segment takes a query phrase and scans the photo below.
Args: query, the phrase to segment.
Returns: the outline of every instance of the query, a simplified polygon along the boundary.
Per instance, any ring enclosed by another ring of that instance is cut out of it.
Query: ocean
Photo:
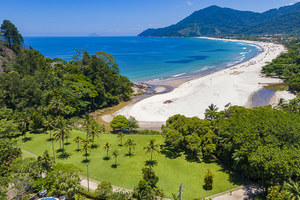
[[[86,49],[90,55],[95,54],[95,52],[102,51],[112,55],[115,59],[120,69],[122,75],[126,76],[133,82],[145,81],[159,79],[214,72],[232,66],[238,63],[243,62],[252,58],[262,51],[260,47],[249,43],[206,39],[202,38],[159,38],[137,37],[130,37],[24,37],[25,46],[35,48],[46,57],[55,58],[61,58],[67,61],[71,61],[76,49]]]

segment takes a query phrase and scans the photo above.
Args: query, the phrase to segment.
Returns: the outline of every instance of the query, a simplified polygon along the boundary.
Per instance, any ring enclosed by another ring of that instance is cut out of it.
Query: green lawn
[[[185,156],[181,154],[175,158],[170,158],[175,156],[169,151],[164,151],[160,154],[155,154],[153,158],[158,164],[153,168],[159,178],[158,186],[164,189],[166,196],[170,198],[172,193],[177,193],[179,184],[183,182],[183,199],[192,199],[196,197],[202,198],[227,190],[237,187],[241,184],[240,179],[223,168],[218,162],[213,159],[209,161],[201,163],[187,161]],[[142,176],[141,169],[145,166],[145,161],[150,159],[150,156],[146,155],[143,149],[146,144],[145,142],[151,138],[155,138],[158,143],[163,144],[164,138],[159,135],[126,135],[125,140],[128,138],[132,139],[137,143],[135,151],[133,149],[134,157],[126,156],[128,149],[119,146],[120,142],[115,134],[101,134],[100,138],[96,138],[95,142],[99,147],[92,150],[88,159],[90,160],[89,171],[90,178],[100,181],[103,180],[111,181],[113,185],[122,187],[132,189],[137,185]],[[56,151],[57,162],[68,163],[72,163],[83,170],[82,175],[86,176],[87,168],[84,162],[85,158],[81,152],[76,152],[77,145],[72,139],[78,135],[85,138],[86,133],[81,131],[73,131],[69,145],[65,145],[65,150],[69,157],[67,158],[57,158],[62,155]],[[23,149],[37,155],[42,155],[44,150],[48,149],[52,156],[52,145],[49,141],[49,134],[28,134],[27,135],[30,139],[23,144],[19,139],[19,146]],[[205,171],[209,168],[215,175],[213,187],[212,191],[206,191],[202,188]],[[106,141],[112,143],[112,150],[109,151],[110,160],[105,160],[106,152],[102,148]],[[112,151],[118,149],[119,155],[117,161],[118,166],[115,168],[112,167],[115,161],[111,156]],[[59,149],[59,142],[54,142],[55,150]]]

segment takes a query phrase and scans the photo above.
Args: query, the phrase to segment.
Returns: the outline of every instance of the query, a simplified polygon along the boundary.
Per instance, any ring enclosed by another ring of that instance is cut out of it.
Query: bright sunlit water
[[[204,39],[202,38],[159,38],[137,37],[24,37],[25,45],[31,47],[40,51],[44,56],[52,58],[61,58],[67,61],[71,61],[76,49],[86,49],[91,55],[98,51],[103,51],[112,55],[119,66],[122,75],[127,76],[132,82],[151,80],[163,78],[175,77],[200,73],[206,73],[219,70],[250,59],[262,51],[258,46],[242,42],[236,42]]]

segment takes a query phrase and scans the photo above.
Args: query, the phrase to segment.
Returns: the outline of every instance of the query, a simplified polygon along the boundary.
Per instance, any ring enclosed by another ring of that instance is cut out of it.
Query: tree
[[[213,186],[212,188],[213,182],[214,174],[208,169],[204,177],[204,184],[205,182],[204,187],[204,189],[207,190],[212,190]]]
[[[92,137],[93,144],[94,144],[94,140],[95,136],[99,138],[99,134],[101,130],[100,129],[99,123],[94,120],[93,121],[90,126],[90,129],[88,131],[88,137]]]
[[[119,132],[117,137],[117,139],[118,137],[121,142],[120,146],[122,146],[122,141],[125,137],[125,134],[121,133],[123,132]]]
[[[131,155],[131,150],[134,149],[135,150],[136,143],[133,142],[135,141],[131,139],[127,139],[127,141],[125,143],[125,147],[128,147],[129,149],[129,155]]]
[[[84,119],[83,124],[86,128],[87,130],[87,139],[89,135],[89,131],[92,124],[92,120],[93,121],[91,116],[87,113],[86,112],[83,116],[83,121]]]
[[[108,142],[107,141],[103,147],[104,148],[102,149],[107,151],[107,159],[108,157],[108,152],[111,148],[111,144]]]
[[[90,152],[92,147],[91,140],[87,139],[83,139],[85,140],[82,140],[82,145],[81,152],[85,152],[86,160],[87,160],[88,153],[87,155],[87,153],[89,150]]]
[[[43,156],[39,156],[37,159],[37,161],[42,170],[42,173],[45,173],[51,169],[54,164],[53,158],[51,158],[48,152],[48,150],[45,150]]]
[[[217,112],[219,108],[215,105],[213,104],[212,104],[208,106],[208,109],[205,109],[205,119],[210,121],[216,118],[218,113]]]
[[[75,137],[73,141],[77,143],[78,145],[78,151],[79,149],[79,143],[84,139],[82,137],[78,135],[78,136]]]
[[[128,120],[128,126],[131,132],[132,131],[135,129],[139,128],[138,122],[139,123],[133,116],[130,116]]]
[[[122,130],[127,129],[129,128],[128,123],[128,121],[125,116],[119,115],[115,117],[114,117],[112,121],[110,123],[110,127],[114,130],[120,130],[124,131]]]
[[[95,191],[95,192],[98,196],[99,198],[104,200],[108,199],[108,195],[109,196],[113,193],[113,189],[111,183],[111,182],[103,180],[99,185],[98,183],[98,186],[96,190]]]
[[[56,131],[53,136],[54,136],[56,140],[61,140],[63,144],[63,151],[64,149],[64,140],[68,137],[70,136],[72,128],[71,127],[67,120],[65,119],[61,116],[59,116],[58,119],[56,130]]]
[[[285,182],[283,186],[284,194],[287,198],[289,200],[299,200],[300,198],[300,187],[299,183],[295,182],[291,180],[288,181],[290,182]]]
[[[150,168],[146,167],[142,169],[143,179],[141,179],[138,185],[134,188],[133,197],[134,198],[138,200],[146,200],[161,199],[161,197],[165,197],[165,196],[162,190],[158,187],[156,185],[159,180],[159,179],[155,174],[154,170],[153,170]]]
[[[152,154],[155,154],[155,152],[160,153],[159,146],[159,144],[155,144],[155,139],[150,139],[147,143],[146,141],[147,146],[146,146],[142,149],[146,150],[146,153],[144,154],[151,154],[151,162],[152,160]]]
[[[115,158],[115,166],[117,166],[117,158],[119,154],[118,150],[115,150],[114,152],[113,150],[112,157]]]
[[[57,163],[48,174],[46,178],[48,178],[53,181],[53,193],[56,194],[66,195],[66,196],[71,198],[78,192],[81,187],[80,186],[80,181],[79,174],[82,170],[72,164],[67,164]]]
[[[53,130],[53,127],[54,129],[56,123],[54,119],[52,117],[48,116],[45,120],[44,123],[44,127],[47,128],[45,129],[49,131],[50,129],[50,140],[51,138],[51,130]]]
[[[21,46],[24,42],[24,40],[22,36],[17,29],[14,24],[13,24],[8,20],[3,20],[3,22],[0,29],[1,31],[1,35],[8,46],[10,48],[16,52],[20,49]]]
[[[272,186],[268,188],[268,195],[266,197],[267,200],[281,200],[285,199],[283,198],[283,194],[281,191],[280,193],[281,187],[282,186]]]

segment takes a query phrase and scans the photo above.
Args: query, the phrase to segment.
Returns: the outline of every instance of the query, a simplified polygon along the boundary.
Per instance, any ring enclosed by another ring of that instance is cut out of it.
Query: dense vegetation
[[[195,12],[190,15],[176,24],[164,28],[154,29],[148,29],[139,34],[139,36],[148,37],[184,37],[207,36],[219,36],[231,34],[244,34],[248,35],[253,34],[294,34],[300,32],[299,25],[299,16],[300,2],[290,6],[285,6],[278,9],[272,9],[262,13],[258,13],[246,11],[239,11],[227,8],[221,8],[217,6],[212,6]]]
[[[297,37],[297,39],[292,40],[288,45],[289,48],[287,53],[282,54],[276,58],[269,64],[263,67],[262,71],[268,76],[275,75],[283,79],[289,84],[289,88],[292,92],[296,91],[300,91],[300,57],[299,50],[300,46],[299,41],[300,41]]]
[[[67,62],[61,59],[52,59],[45,57],[36,50],[31,48],[27,49],[21,48],[19,42],[12,42],[3,35],[3,42],[0,40],[0,58],[2,61],[2,68],[5,73],[0,74],[0,106],[12,109],[17,119],[16,120],[26,120],[26,128],[36,130],[43,127],[43,121],[49,116],[55,117],[61,115],[67,118],[83,114],[88,111],[108,106],[117,104],[121,101],[129,98],[132,92],[131,83],[128,78],[121,75],[117,64],[112,56],[103,52],[96,52],[95,55],[91,55],[85,50],[76,50],[73,61]],[[0,31],[6,33],[6,26],[2,25]],[[14,34],[21,36],[16,30]],[[10,46],[13,52],[9,50]],[[3,24],[8,21],[4,20]],[[14,35],[10,37],[14,38]]]

